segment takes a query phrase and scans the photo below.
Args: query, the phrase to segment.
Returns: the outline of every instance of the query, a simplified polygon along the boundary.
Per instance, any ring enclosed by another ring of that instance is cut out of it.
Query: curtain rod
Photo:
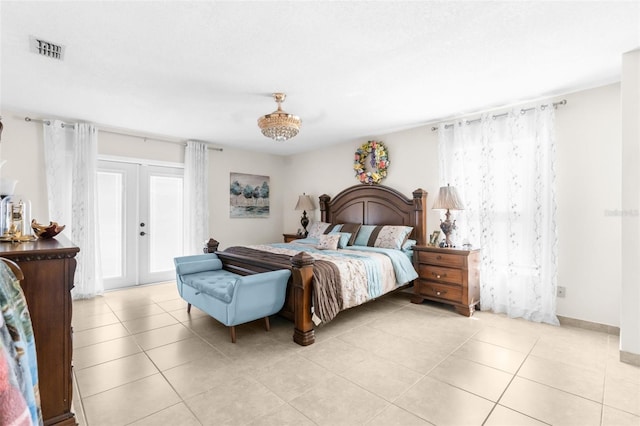
[[[566,105],[567,103],[566,99],[562,99],[564,100],[550,104],[542,104],[540,107],[543,109],[549,106],[556,108],[559,106]],[[478,119],[458,121],[459,124],[470,124],[481,121],[481,118],[476,118]],[[509,113],[502,113],[500,114],[496,114],[491,117],[494,120],[498,118],[507,116]],[[530,108],[525,108],[520,110],[520,114],[524,114],[536,108],[532,107]],[[456,123],[445,124],[444,127],[446,129],[452,127]],[[434,126],[430,129],[433,131],[437,131],[439,128],[438,126]]]
[[[142,139],[146,142],[150,140],[160,142],[178,144],[183,146],[187,146],[185,142],[177,141],[168,139],[164,139],[153,137],[148,137],[130,134],[103,129],[98,127],[98,130],[102,132],[117,135],[129,137],[134,137]],[[33,119],[29,117],[25,117],[25,121],[30,122],[34,122],[41,123],[47,125],[51,125],[51,121],[47,120]],[[74,129],[76,125],[62,122],[61,127],[64,128],[70,128]],[[208,146],[207,149],[222,152],[223,148]],[[210,143],[205,141],[201,141],[199,142]]]

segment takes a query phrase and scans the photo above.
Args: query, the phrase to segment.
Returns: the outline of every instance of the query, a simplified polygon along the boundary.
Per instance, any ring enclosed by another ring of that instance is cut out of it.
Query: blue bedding
[[[369,300],[380,296],[389,290],[389,285],[385,285],[383,271],[381,263],[376,257],[372,257],[371,253],[381,254],[388,258],[391,263],[395,277],[395,284],[393,288],[403,285],[417,278],[418,276],[406,251],[382,248],[362,246],[349,246],[345,249],[331,250],[320,250],[314,247],[318,241],[316,238],[304,238],[306,239],[295,240],[289,243],[278,243],[270,244],[270,246],[281,249],[289,250],[302,251],[313,254],[337,258],[356,259],[361,262],[366,271],[368,292]]]

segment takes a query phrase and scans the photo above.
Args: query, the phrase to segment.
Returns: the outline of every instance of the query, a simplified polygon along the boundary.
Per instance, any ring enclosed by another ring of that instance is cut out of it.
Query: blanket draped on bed
[[[333,319],[342,309],[341,279],[339,271],[336,265],[331,262],[322,260],[315,260],[312,284],[313,284],[312,296],[314,309],[314,313],[325,323]],[[291,256],[282,254],[267,252],[246,247],[235,246],[225,249],[225,252],[253,258],[274,264],[282,265],[283,269],[291,269]]]

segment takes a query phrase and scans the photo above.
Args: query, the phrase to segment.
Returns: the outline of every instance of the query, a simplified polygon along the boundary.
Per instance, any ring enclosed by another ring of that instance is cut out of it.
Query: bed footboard
[[[284,306],[280,314],[294,322],[294,329],[293,338],[294,342],[302,346],[312,345],[315,341],[314,326],[312,320],[312,284],[314,259],[308,254],[301,252],[291,258],[291,262],[287,264],[269,262],[264,260],[218,250],[217,240],[214,245],[210,241],[205,249],[214,251],[222,262],[226,270],[242,275],[247,275],[279,269],[289,269],[293,273],[287,286],[287,293]]]

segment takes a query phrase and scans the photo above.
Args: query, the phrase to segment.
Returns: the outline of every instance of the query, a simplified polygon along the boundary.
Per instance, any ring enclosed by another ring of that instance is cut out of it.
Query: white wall
[[[286,191],[283,168],[285,157],[225,148],[223,152],[209,150],[210,170],[209,192],[210,208],[210,235],[221,242],[221,247],[239,244],[260,243],[278,241],[282,239],[282,212],[283,198]],[[32,201],[32,216],[42,223],[48,221],[47,200],[42,143],[43,137],[42,124],[24,122],[24,115],[9,111],[2,111],[4,129],[0,146],[0,158],[8,161],[0,171],[0,176],[18,179],[16,191]],[[229,219],[229,176],[230,172],[246,173],[270,176],[271,189],[270,196],[270,217],[263,219]],[[106,132],[99,132],[99,154],[176,163],[184,163],[184,146],[175,144],[113,134]]]
[[[288,232],[293,232],[300,228],[300,219],[302,212],[293,210],[298,196],[304,192],[312,197],[318,209],[318,197],[323,194],[334,196],[343,189],[353,185],[359,185],[353,167],[355,151],[368,140],[382,141],[387,148],[390,162],[388,177],[383,180],[382,184],[394,188],[410,198],[415,189],[422,188],[428,192],[427,206],[428,208],[427,233],[439,228],[439,213],[430,209],[439,186],[438,179],[437,134],[426,127],[415,128],[385,135],[377,135],[355,141],[346,142],[309,152],[288,157],[286,163],[288,188],[284,208],[284,229]],[[320,220],[320,213],[317,209],[310,217],[312,221]]]
[[[0,178],[9,178],[19,180],[14,193],[22,195],[31,201],[32,209],[32,217],[41,223],[48,223],[49,219],[48,215],[44,157],[43,147],[41,142],[43,137],[42,124],[24,122],[24,115],[5,111],[1,112],[4,129],[0,146],[0,159],[7,161],[0,171]]]
[[[639,220],[640,198],[640,49],[623,54],[621,107],[622,109],[622,211],[626,213],[621,219],[623,232],[622,237],[621,324],[621,334],[620,339],[621,359],[635,364],[640,365],[640,247],[640,225]]]
[[[559,298],[557,309],[559,315],[619,327],[621,267],[621,237],[619,212],[621,207],[621,173],[620,84],[615,84],[575,93],[567,96],[568,105],[558,108],[556,119],[557,141],[557,183],[559,246],[559,270],[558,285],[567,287],[566,298]]]
[[[225,148],[223,152],[211,152],[209,165],[210,169],[210,234],[221,243],[221,248],[242,244],[256,244],[282,241],[283,201],[290,191],[289,184],[285,178],[285,157],[230,149]],[[229,178],[230,172],[234,172],[270,176],[270,214],[268,218],[242,219],[229,217],[230,199],[229,187],[230,183]]]

